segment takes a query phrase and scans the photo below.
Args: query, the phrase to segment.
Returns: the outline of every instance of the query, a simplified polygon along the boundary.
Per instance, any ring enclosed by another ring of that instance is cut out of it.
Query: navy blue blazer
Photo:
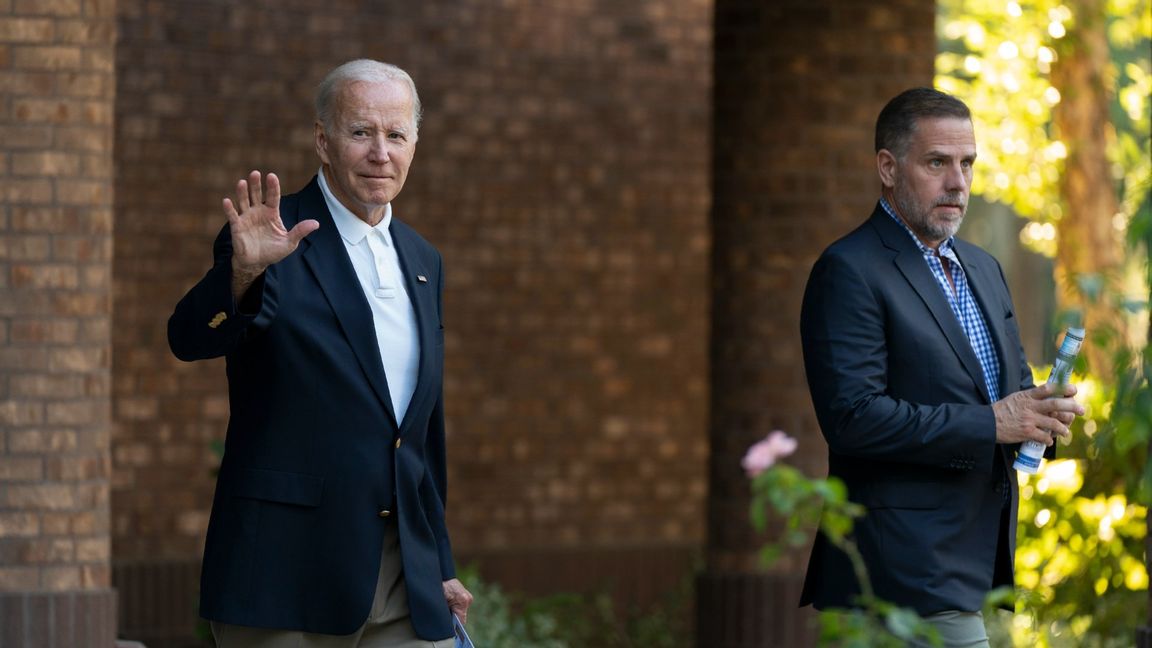
[[[926,614],[947,610],[980,610],[988,590],[1012,583],[1018,489],[1012,464],[1015,446],[996,444],[994,415],[979,361],[917,246],[907,232],[878,205],[868,221],[829,247],[818,260],[810,275],[802,307],[801,330],[806,373],[817,418],[829,448],[829,473],[846,482],[850,499],[867,507],[854,529],[876,596]],[[954,246],[987,324],[1000,364],[1001,396],[1032,386],[1031,372],[1023,353],[1011,299],[999,262],[978,247],[957,239]],[[847,558],[819,534],[812,552],[801,602],[821,608],[849,606],[860,589]]]
[[[214,266],[178,303],[168,325],[169,344],[176,357],[186,361],[226,356],[230,417],[206,540],[201,583],[200,615],[224,623],[332,634],[354,633],[367,619],[375,591],[385,523],[397,522],[412,624],[419,637],[435,641],[452,635],[451,617],[441,583],[456,576],[445,521],[446,484],[444,412],[442,394],[443,347],[441,258],[437,251],[409,227],[393,219],[390,229],[416,316],[420,349],[418,381],[404,420],[397,424],[378,347],[370,309],[315,177],[301,192],[283,197],[279,211],[287,229],[310,217],[321,224],[289,257],[270,267],[249,291],[241,313],[231,295],[231,239],[227,225],[214,242]]]

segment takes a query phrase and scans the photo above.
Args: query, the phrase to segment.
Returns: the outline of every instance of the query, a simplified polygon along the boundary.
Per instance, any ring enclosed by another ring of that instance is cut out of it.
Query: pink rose
[[[798,443],[796,439],[779,430],[773,430],[764,439],[752,445],[747,451],[741,462],[741,464],[749,478],[755,477],[775,464],[777,460],[792,454],[796,450]]]

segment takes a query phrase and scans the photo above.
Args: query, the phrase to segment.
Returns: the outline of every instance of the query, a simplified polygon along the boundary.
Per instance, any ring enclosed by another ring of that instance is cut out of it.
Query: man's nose
[[[375,136],[372,140],[369,150],[369,157],[370,161],[380,163],[385,163],[389,161],[389,156],[386,138],[383,136]]]
[[[950,165],[946,175],[947,189],[951,190],[958,189],[967,189],[969,180],[967,169],[961,164]]]

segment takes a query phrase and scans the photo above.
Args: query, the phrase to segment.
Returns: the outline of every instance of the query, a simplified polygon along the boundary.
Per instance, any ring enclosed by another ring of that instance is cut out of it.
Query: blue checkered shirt
[[[966,275],[954,250],[954,238],[950,237],[940,244],[938,252],[923,244],[920,240],[895,213],[890,204],[883,197],[880,202],[884,209],[909,235],[921,251],[937,283],[943,291],[954,314],[961,325],[981,366],[987,390],[993,403],[1000,399],[999,389],[1000,365],[984,318],[967,283]],[[955,293],[945,273],[940,257],[950,260],[951,279],[955,287]]]

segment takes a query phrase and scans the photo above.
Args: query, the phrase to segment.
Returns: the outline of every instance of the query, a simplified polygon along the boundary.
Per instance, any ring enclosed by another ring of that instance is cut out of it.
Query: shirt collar
[[[351,245],[356,245],[363,241],[368,234],[375,230],[381,233],[385,242],[390,245],[390,238],[387,234],[392,217],[392,209],[390,203],[385,206],[384,216],[376,226],[371,226],[356,216],[333,195],[325,178],[323,167],[318,173],[318,182],[329,210],[341,237]]]
[[[953,250],[954,236],[950,236],[940,244],[938,251],[931,248],[924,244],[908,226],[896,213],[886,198],[881,197],[880,203],[886,213],[894,219],[909,235],[920,250],[926,256],[937,256],[937,254],[950,258],[954,257]]]

